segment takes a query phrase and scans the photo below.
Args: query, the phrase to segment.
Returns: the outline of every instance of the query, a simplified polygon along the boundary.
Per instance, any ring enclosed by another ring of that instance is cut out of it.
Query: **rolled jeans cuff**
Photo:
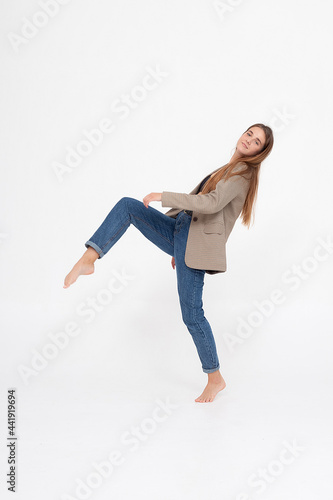
[[[203,369],[203,372],[206,373],[212,373],[219,370],[220,369],[220,365],[219,364],[217,368],[207,369]]]
[[[99,259],[105,255],[103,251],[93,242],[89,240],[85,243],[85,245],[88,249],[89,246],[95,249],[99,255],[98,259]]]

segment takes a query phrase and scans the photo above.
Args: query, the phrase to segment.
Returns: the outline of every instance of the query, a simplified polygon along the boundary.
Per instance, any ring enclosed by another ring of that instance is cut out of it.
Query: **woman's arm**
[[[143,202],[146,207],[147,209],[149,204],[149,203],[153,201],[161,201],[161,197],[162,193],[150,193],[143,198]]]
[[[162,207],[168,207],[196,211],[200,213],[206,214],[218,212],[239,194],[248,189],[249,185],[249,181],[240,175],[236,175],[229,178],[228,180],[222,179],[217,183],[215,189],[206,194],[193,194],[179,193],[164,191],[161,194]]]

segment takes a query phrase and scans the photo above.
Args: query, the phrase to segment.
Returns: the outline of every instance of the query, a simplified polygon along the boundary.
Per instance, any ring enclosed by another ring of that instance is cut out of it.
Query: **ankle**
[[[217,371],[213,372],[208,374],[208,382],[211,383],[218,383],[222,381],[224,379],[218,369]]]
[[[81,258],[81,261],[88,264],[93,264],[99,257],[99,255],[96,250],[91,247],[89,247],[86,251]]]

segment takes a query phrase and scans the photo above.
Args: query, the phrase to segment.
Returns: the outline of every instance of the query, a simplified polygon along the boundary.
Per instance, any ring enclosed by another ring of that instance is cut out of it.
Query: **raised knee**
[[[122,197],[119,201],[119,202],[127,204],[127,205],[133,203],[133,202],[137,202],[139,201],[134,198],[125,196],[126,197]]]
[[[122,203],[127,203],[127,201],[131,198],[127,197],[123,197],[118,201]]]

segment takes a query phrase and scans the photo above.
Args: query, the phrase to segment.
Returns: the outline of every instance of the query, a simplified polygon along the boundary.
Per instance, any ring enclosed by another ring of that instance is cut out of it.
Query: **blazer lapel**
[[[202,181],[203,181],[206,176],[203,178],[202,178],[200,182],[197,185],[189,194],[196,194],[196,193],[200,186]],[[223,167],[218,167],[218,168],[214,170],[214,171],[209,174],[206,175],[210,175],[211,175],[216,172],[221,168]]]

